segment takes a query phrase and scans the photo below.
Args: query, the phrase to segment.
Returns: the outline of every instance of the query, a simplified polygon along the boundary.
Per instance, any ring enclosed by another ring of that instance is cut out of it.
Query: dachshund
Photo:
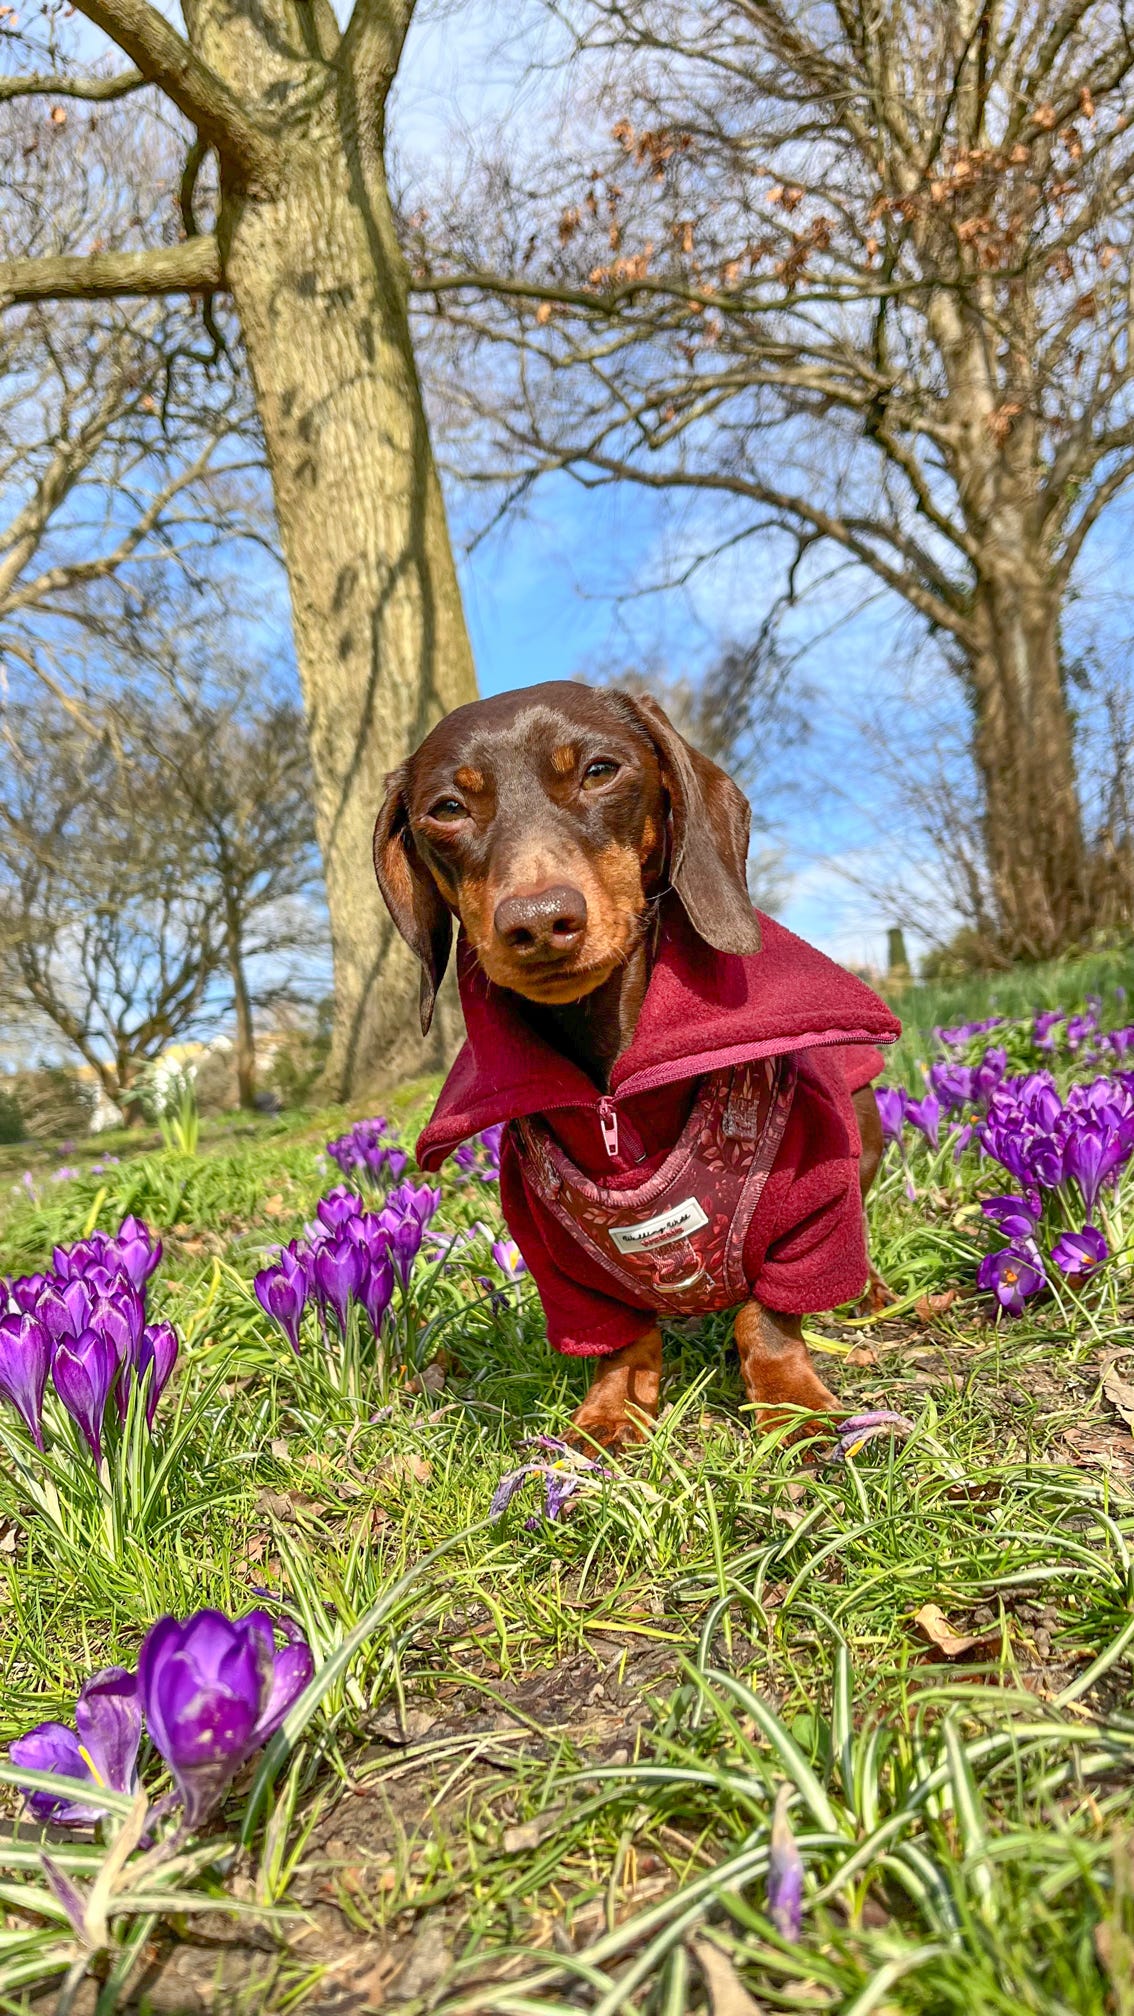
[[[802,1315],[853,1299],[867,1279],[863,1205],[884,1145],[871,1081],[900,1025],[866,986],[752,907],[745,880],[751,808],[734,780],[686,741],[651,697],[567,682],[552,682],[465,705],[441,720],[390,778],[373,839],[376,876],[394,923],[421,963],[420,1018],[426,1032],[458,924],[460,984],[469,1036],[417,1150],[422,1167],[435,1167],[466,1135],[504,1119],[500,1200],[540,1292],[555,1348],[599,1358],[589,1390],[572,1423],[575,1436],[610,1448],[641,1439],[658,1410],[662,1365],[661,1317],[736,1306],[735,1336],[744,1388],[762,1424],[829,1417],[840,1405],[812,1364],[802,1333]]]

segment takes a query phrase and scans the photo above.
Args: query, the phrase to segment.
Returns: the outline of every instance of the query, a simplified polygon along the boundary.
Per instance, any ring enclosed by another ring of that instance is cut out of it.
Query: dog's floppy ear
[[[409,823],[406,789],[408,765],[403,765],[387,777],[387,794],[376,821],[373,843],[374,866],[379,887],[397,929],[422,964],[419,1003],[422,1034],[429,1033],[437,992],[447,967],[452,943],[452,918],[429,871],[418,856]]]
[[[670,807],[669,881],[698,933],[712,948],[727,953],[750,954],[761,950],[761,932],[748,895],[746,873],[751,814],[748,801],[733,780],[717,765],[686,742],[657,703],[647,695],[625,695],[657,749]]]

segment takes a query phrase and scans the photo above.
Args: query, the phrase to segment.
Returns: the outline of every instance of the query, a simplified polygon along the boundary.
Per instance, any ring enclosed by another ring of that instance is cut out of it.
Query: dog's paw
[[[596,1446],[611,1454],[615,1454],[626,1448],[644,1444],[648,1438],[648,1424],[640,1417],[635,1419],[624,1413],[616,1414],[588,1409],[584,1403],[575,1413],[564,1437],[568,1443],[585,1451]]]

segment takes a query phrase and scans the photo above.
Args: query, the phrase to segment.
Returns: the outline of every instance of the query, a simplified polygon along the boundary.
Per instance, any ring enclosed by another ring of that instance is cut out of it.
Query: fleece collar
[[[517,997],[487,980],[463,932],[458,947],[458,975],[467,1036],[416,1149],[420,1167],[434,1170],[461,1141],[499,1122],[569,1107],[591,1108],[751,1059],[839,1043],[887,1044],[897,1039],[901,1025],[871,988],[762,913],[762,951],[747,957],[715,952],[694,932],[679,902],[664,902],[654,963],[632,1042],[613,1067],[609,1094],[603,1095],[583,1071],[529,1026]]]

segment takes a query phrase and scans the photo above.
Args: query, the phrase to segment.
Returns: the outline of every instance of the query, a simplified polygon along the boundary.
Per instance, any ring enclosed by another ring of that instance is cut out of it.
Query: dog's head
[[[374,835],[377,880],[396,926],[422,963],[421,1022],[427,1031],[450,951],[454,915],[462,922],[482,968],[493,982],[543,1005],[577,1000],[599,986],[627,959],[645,930],[651,899],[671,886],[699,934],[717,950],[747,954],[759,949],[761,935],[747,895],[746,866],[750,813],[746,799],[728,775],[688,744],[652,699],[567,682],[550,683],[460,707],[440,722],[406,763],[391,774]]]

